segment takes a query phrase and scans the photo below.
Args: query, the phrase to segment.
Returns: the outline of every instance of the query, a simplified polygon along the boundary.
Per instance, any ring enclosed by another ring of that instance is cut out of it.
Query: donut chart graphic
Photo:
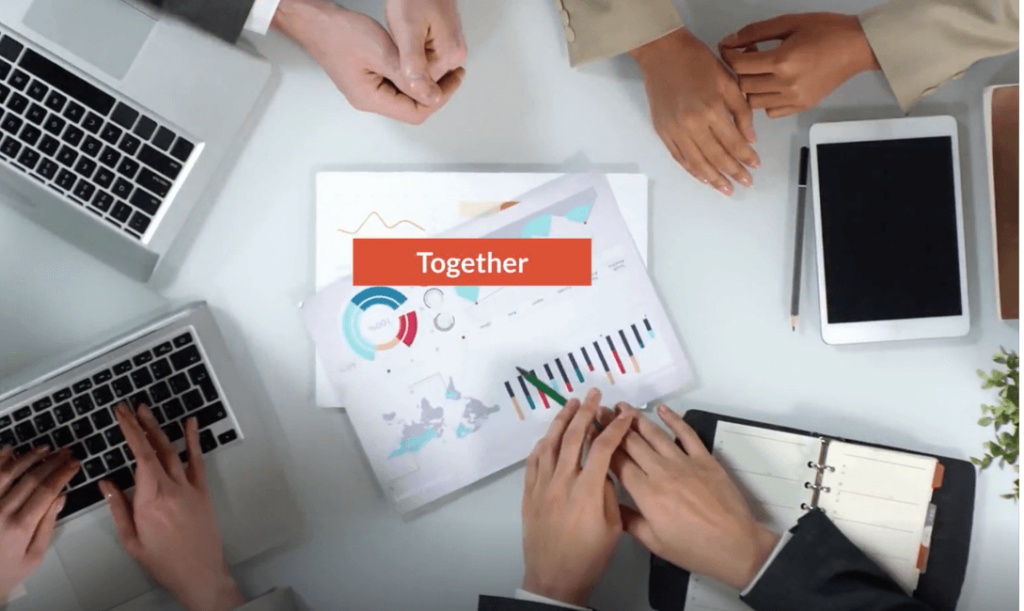
[[[372,287],[363,290],[353,297],[344,310],[341,323],[343,336],[354,353],[365,360],[374,360],[376,353],[393,348],[401,343],[408,346],[412,345],[417,333],[418,323],[415,311],[408,312],[398,317],[399,330],[395,337],[386,342],[375,344],[365,337],[359,323],[362,316],[369,308],[380,305],[396,310],[406,302],[406,296],[391,287]]]

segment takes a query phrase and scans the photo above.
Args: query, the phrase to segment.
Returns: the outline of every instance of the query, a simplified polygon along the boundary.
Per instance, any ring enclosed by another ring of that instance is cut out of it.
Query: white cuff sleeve
[[[768,558],[762,566],[751,582],[740,594],[741,597],[746,596],[752,591],[760,579],[793,535],[788,529],[781,536],[779,541]]]
[[[255,0],[255,1],[244,27],[247,30],[261,35],[265,35],[269,31],[271,23],[281,0]]]
[[[522,589],[517,589],[515,596],[515,599],[539,603],[571,609],[579,611],[591,611],[587,608],[574,605],[555,600],[526,591]]]

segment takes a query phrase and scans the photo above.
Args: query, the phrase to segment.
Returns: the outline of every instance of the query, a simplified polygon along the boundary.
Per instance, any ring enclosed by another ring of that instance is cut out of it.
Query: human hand
[[[749,101],[751,108],[764,108],[769,117],[776,118],[791,115],[813,107],[842,84],[860,72],[880,69],[857,16],[831,13],[807,13],[786,15],[751,24],[723,39],[719,44],[722,57],[738,76],[739,86]],[[757,51],[757,43],[780,40],[782,44],[771,50]]]
[[[358,110],[374,113],[415,125],[421,124],[444,105],[461,84],[465,69],[458,68],[444,75],[437,83],[440,94],[435,103],[428,104],[401,88],[407,79],[402,71],[398,49],[388,32],[372,18],[343,8],[325,0],[282,0],[275,14],[273,25],[298,42],[324,70],[352,106]]]
[[[627,432],[635,414],[631,408],[625,409],[598,434],[593,424],[598,413],[601,393],[593,388],[586,396],[582,405],[575,399],[570,400],[552,422],[547,434],[540,440],[528,458],[522,509],[525,566],[524,590],[569,604],[586,606],[592,590],[600,579],[621,536],[622,524],[613,483],[607,475],[613,453]],[[589,439],[590,447],[585,464],[581,464],[584,447]]]
[[[733,194],[733,186],[727,176],[747,187],[753,186],[753,177],[745,167],[758,168],[761,161],[750,144],[756,141],[751,110],[733,77],[705,44],[685,29],[679,29],[630,52],[642,71],[655,130],[677,162],[699,181],[712,186],[727,196]]]
[[[15,588],[40,566],[44,558],[65,500],[61,492],[79,470],[79,464],[66,449],[51,455],[48,446],[41,446],[19,457],[13,456],[13,447],[5,446],[0,451],[0,607],[4,604]]]
[[[738,590],[744,589],[752,580],[777,544],[779,536],[757,523],[740,491],[721,465],[707,450],[694,430],[664,405],[658,405],[659,416],[678,437],[679,446],[664,431],[642,416],[637,418],[635,429],[628,434],[612,461],[612,470],[637,504],[639,512],[622,507],[625,529],[653,553],[688,571],[714,578]]]
[[[223,544],[208,491],[204,460],[200,447],[197,421],[192,417],[186,423],[187,468],[183,466],[178,454],[147,406],[141,406],[136,415],[122,403],[115,410],[120,427],[137,462],[134,497],[130,502],[121,490],[108,481],[100,482],[100,490],[109,501],[113,519],[119,538],[126,552],[147,571],[152,578],[167,589],[190,611],[226,611],[242,606],[246,602],[229,572],[223,553]]]
[[[461,67],[466,61],[467,51],[455,0],[388,0],[385,6],[386,21],[399,52],[400,59],[401,89],[421,103],[430,106],[438,106],[445,96],[437,83],[446,75]]]

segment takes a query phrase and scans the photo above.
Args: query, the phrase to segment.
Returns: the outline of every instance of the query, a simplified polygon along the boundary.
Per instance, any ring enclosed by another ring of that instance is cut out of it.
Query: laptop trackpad
[[[154,26],[156,19],[139,8],[122,0],[34,0],[24,19],[23,23],[45,37],[62,46],[111,76],[119,80],[124,78]]]
[[[54,544],[58,557],[84,611],[100,611],[112,608],[126,601],[139,596],[153,587],[142,569],[126,555],[119,542],[108,508],[104,506],[63,525]]]

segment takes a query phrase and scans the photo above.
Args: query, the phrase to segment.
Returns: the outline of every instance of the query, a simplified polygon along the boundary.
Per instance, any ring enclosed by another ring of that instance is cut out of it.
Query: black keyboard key
[[[81,443],[75,443],[69,447],[70,452],[75,459],[81,462],[88,458],[88,453],[83,444]]]
[[[155,379],[162,380],[173,373],[171,366],[166,359],[161,359],[154,362],[151,366],[151,371]]]
[[[15,433],[20,443],[27,443],[37,435],[34,425],[29,421],[18,423],[14,428]]]
[[[173,347],[171,342],[165,342],[153,348],[153,352],[155,356],[159,357],[168,354],[173,351]]]
[[[74,412],[70,404],[64,403],[59,405],[54,409],[54,413],[58,422],[63,424],[71,421],[75,416]]]
[[[94,113],[90,112],[81,124],[82,128],[92,134],[98,134],[103,125],[103,119]]]
[[[89,478],[92,479],[102,476],[106,471],[105,466],[103,463],[102,458],[98,457],[88,461],[83,464],[83,469]]]
[[[207,403],[217,400],[219,396],[216,386],[211,379],[207,379],[200,382],[198,385]]]
[[[172,443],[183,438],[184,435],[181,426],[176,422],[172,421],[162,427],[162,429]]]
[[[19,70],[15,70],[12,75],[8,78],[8,82],[12,88],[18,91],[24,91],[30,80],[29,75]]]
[[[180,371],[201,361],[201,356],[197,347],[194,344],[171,355],[170,360],[176,371]]]
[[[115,364],[113,367],[113,372],[116,376],[127,372],[131,370],[133,366],[129,360],[128,360]]]
[[[200,447],[203,454],[207,453],[217,448],[218,444],[212,432],[213,431],[205,430],[200,432]]]
[[[148,363],[150,363],[153,359],[152,352],[146,351],[135,356],[132,360],[135,366],[139,367]]]
[[[16,437],[11,429],[6,429],[0,432],[0,448],[9,446],[11,447],[16,446],[18,442]]]
[[[59,149],[60,143],[57,139],[51,136],[44,136],[39,146],[40,150],[45,154],[53,157]]]
[[[111,212],[111,216],[121,223],[125,222],[130,216],[132,212],[132,208],[123,202],[118,201]]]
[[[108,193],[104,191],[98,191],[93,199],[92,205],[97,209],[104,212],[108,212],[113,204],[115,199]]]
[[[86,418],[82,418],[77,420],[71,424],[71,428],[74,433],[76,438],[80,440],[84,439],[91,435],[94,431],[90,421]]]
[[[65,118],[74,123],[78,123],[86,113],[85,108],[73,100],[72,99],[64,110],[63,115]]]
[[[162,409],[159,407],[154,407],[150,410],[159,425],[163,425],[166,421]]]
[[[74,437],[69,427],[63,426],[53,431],[52,436],[54,441],[58,447],[70,447],[74,442]]]
[[[196,412],[195,415],[200,429],[204,429],[215,423],[227,418],[227,414],[226,410],[220,402],[217,402]]]
[[[152,406],[152,402],[147,392],[145,391],[140,391],[132,396],[129,400],[129,405],[136,410],[143,405]]]
[[[49,412],[40,414],[33,419],[37,430],[41,435],[48,432],[56,427],[56,423],[52,415]]]
[[[108,146],[104,150],[100,157],[100,162],[108,167],[112,168],[116,167],[121,158],[121,154],[113,148]]]
[[[33,103],[25,115],[26,119],[30,122],[36,125],[41,125],[47,116],[47,112],[43,107],[38,104]]]
[[[32,403],[32,407],[34,412],[38,413],[42,411],[47,409],[53,405],[52,401],[49,397],[45,397]]]
[[[59,521],[63,519],[95,505],[103,501],[103,496],[96,484],[89,484],[71,491],[66,494],[65,503],[64,507],[58,516]]]
[[[111,120],[127,130],[130,130],[134,125],[140,114],[139,112],[123,103],[118,103],[111,116]]]
[[[57,448],[49,435],[44,435],[33,440],[31,444],[34,448],[45,446],[49,448],[51,452]]]
[[[4,140],[2,144],[0,144],[0,153],[12,158],[17,156],[22,147],[21,143],[16,140],[13,136],[7,136]]]
[[[127,199],[133,188],[132,183],[125,179],[119,178],[114,185],[113,190],[113,194],[122,199]]]
[[[123,491],[125,491],[135,486],[134,478],[131,469],[126,467],[109,474],[106,479]]]
[[[173,339],[173,343],[175,347],[179,348],[189,344],[193,341],[190,333],[187,332],[183,334],[178,336]]]
[[[69,481],[68,485],[68,489],[71,490],[77,488],[89,480],[81,468],[79,468],[74,477]]]
[[[24,47],[22,44],[13,38],[5,35],[0,41],[0,56],[12,62],[16,62]]]
[[[63,131],[67,124],[65,120],[55,115],[50,115],[44,122],[43,129],[54,135],[58,135]]]
[[[60,171],[54,183],[60,188],[64,190],[70,190],[77,180],[77,176],[72,172],[66,169]]]
[[[91,379],[84,379],[72,385],[72,389],[75,394],[79,394],[91,389],[93,386]]]
[[[84,444],[91,455],[96,455],[107,449],[107,445],[102,434],[96,434],[84,440]]]
[[[65,401],[71,398],[73,393],[70,388],[65,388],[56,392],[52,395],[53,401],[59,403]],[[2,426],[1,422],[0,426]]]
[[[118,173],[130,179],[134,178],[140,167],[138,162],[128,157],[124,157],[119,165],[117,169]]]
[[[86,178],[91,178],[91,177],[97,166],[96,162],[83,155],[75,165],[75,171],[80,175]]]
[[[116,145],[124,132],[118,127],[108,122],[104,127],[100,136],[101,139],[112,145]]]
[[[172,182],[159,175],[147,168],[143,168],[136,178],[137,183],[141,186],[162,198],[166,196],[172,187]]]
[[[17,410],[13,414],[15,421],[21,421],[31,417],[32,413],[31,409],[28,405]]]
[[[96,430],[102,430],[113,424],[114,420],[109,409],[105,408],[99,410],[91,415],[91,419]]]
[[[57,161],[66,166],[71,167],[78,158],[78,153],[71,147],[67,146],[63,146],[56,157]]]
[[[0,128],[11,134],[17,134],[25,123],[18,117],[12,114],[8,114],[0,124]]]
[[[145,164],[172,180],[176,179],[182,168],[181,164],[149,145],[143,145],[138,155],[138,159]]]
[[[107,168],[101,167],[93,177],[93,180],[101,187],[105,189],[109,189],[115,179],[115,175]]]
[[[143,140],[149,140],[156,130],[157,126],[156,122],[148,117],[142,116],[139,120],[134,129],[134,133]]]
[[[172,156],[183,162],[187,161],[194,149],[194,145],[183,138],[179,138],[172,148],[171,153]]]
[[[101,115],[105,116],[109,114],[115,103],[115,98],[32,50],[27,49],[19,62],[20,67],[55,88],[83,103]]]
[[[75,410],[78,415],[83,415],[90,412],[95,409],[95,405],[90,395],[84,394],[73,399],[72,404],[74,406]]]
[[[161,200],[149,193],[141,189],[136,189],[129,200],[132,205],[152,216],[159,210],[161,204]]]
[[[118,147],[120,150],[128,155],[134,155],[141,145],[141,140],[130,134],[126,134],[122,139]]]
[[[144,368],[139,368],[132,372],[130,376],[136,388],[143,388],[148,386],[154,381],[148,369]]]
[[[92,136],[87,136],[81,147],[82,152],[92,158],[96,158],[102,152],[103,145],[99,140]]]
[[[144,234],[151,222],[150,218],[140,212],[135,212],[128,223],[128,227],[140,234]]]
[[[205,402],[202,395],[198,389],[193,389],[182,396],[182,400],[185,407],[188,411],[193,411],[203,406]]]
[[[104,431],[104,435],[109,446],[113,447],[121,444],[124,440],[123,432],[119,426],[115,426]]]
[[[57,114],[62,111],[67,100],[66,96],[56,91],[51,91],[45,102],[46,107]]]
[[[127,376],[125,376],[114,380],[111,384],[115,394],[119,398],[124,397],[131,393],[134,389],[130,381]]]
[[[84,178],[78,180],[78,182],[74,190],[73,194],[84,202],[89,202],[94,194],[96,190],[95,186],[93,185]]]
[[[5,80],[9,75],[12,69],[11,64],[7,62],[0,59],[0,80]]]
[[[39,174],[48,180],[51,180],[58,171],[59,167],[55,162],[49,159],[44,159],[38,168]]]
[[[18,163],[29,170],[34,170],[41,157],[39,153],[32,149],[25,148],[18,158]]]
[[[96,401],[96,405],[105,405],[114,400],[114,392],[112,391],[110,386],[103,385],[92,392],[92,398]]]
[[[200,364],[190,369],[188,372],[189,377],[194,384],[198,384],[210,378],[208,371],[204,365]]]
[[[218,440],[221,445],[225,445],[234,441],[238,438],[237,432],[232,429],[220,434],[218,437]]]
[[[180,400],[175,398],[167,402],[162,409],[167,419],[172,421],[176,420],[185,414],[185,410]]]
[[[65,130],[62,136],[62,140],[72,146],[77,147],[81,142],[85,134],[82,130],[70,124]]]
[[[191,386],[184,372],[170,377],[169,384],[172,391],[176,396],[188,390]]]
[[[108,470],[115,470],[124,465],[126,462],[124,455],[119,449],[115,448],[104,454],[104,457]]]
[[[45,98],[47,93],[49,92],[49,88],[37,79],[30,84],[26,92],[29,97],[37,101],[42,102]]]
[[[33,125],[26,125],[24,129],[22,129],[20,136],[23,142],[31,146],[35,146],[42,135],[42,131]]]
[[[28,108],[29,104],[29,99],[19,93],[13,93],[7,103],[8,109],[14,113],[20,114]]]
[[[5,428],[10,426],[13,422],[11,416],[2,416],[0,419],[0,428]]]
[[[0,83],[0,104],[3,104],[5,102],[11,91],[9,87],[3,83]],[[7,78],[2,75],[2,63],[0,63],[0,79]]]
[[[154,145],[161,150],[168,151],[176,136],[172,131],[164,127],[160,127],[152,141]]]
[[[32,451],[32,447],[28,444],[25,444],[15,448],[14,453],[15,457],[19,457],[24,455]]]

